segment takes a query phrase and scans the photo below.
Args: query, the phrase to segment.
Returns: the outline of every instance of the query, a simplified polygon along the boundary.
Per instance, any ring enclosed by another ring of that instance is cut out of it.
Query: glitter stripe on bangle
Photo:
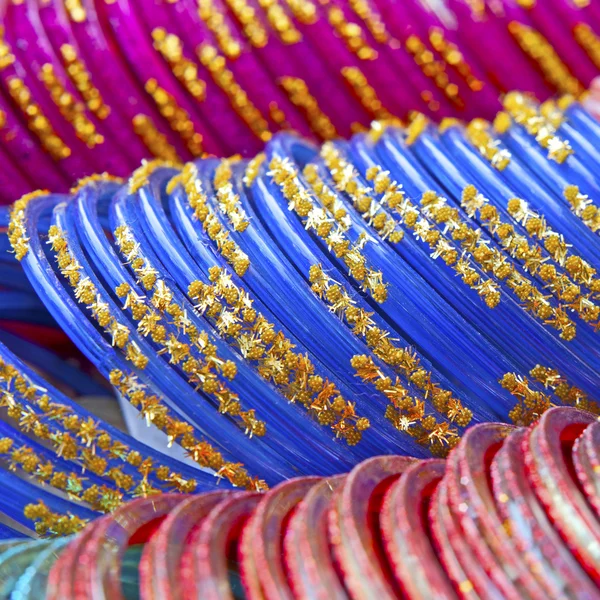
[[[268,43],[268,34],[266,29],[257,17],[255,8],[244,0],[224,0],[230,10],[242,27],[242,31],[252,46],[256,48],[262,48]]]
[[[110,513],[120,506],[126,499],[122,492],[109,486],[91,484],[87,484],[84,478],[73,471],[67,472],[58,468],[51,460],[45,461],[30,447],[23,444],[18,445],[9,437],[2,437],[0,441],[0,455],[6,455],[10,470],[15,471],[20,470],[41,485],[48,485],[64,493],[72,500],[89,504],[93,509],[102,513]],[[39,531],[37,525],[35,530],[39,533],[49,533],[46,531]],[[76,467],[83,473],[83,466]]]
[[[363,28],[356,23],[347,21],[344,12],[339,6],[329,6],[327,13],[329,23],[332,27],[336,35],[342,39],[349,50],[357,56],[361,60],[375,60],[378,56],[378,52],[368,44]]]
[[[363,22],[375,40],[382,44],[392,43],[390,34],[387,30],[386,26],[379,13],[375,11],[368,0],[349,0],[349,5],[352,10]]]
[[[269,23],[280,39],[285,44],[292,45],[302,41],[302,35],[277,0],[258,0],[258,4],[264,12]]]
[[[517,404],[513,407],[509,413],[509,417],[516,425],[523,426],[528,426],[537,421],[544,412],[556,405],[547,394],[531,388],[528,379],[515,373],[506,373],[499,382],[509,393],[518,399]]]
[[[317,8],[315,4],[312,0],[286,0],[287,5],[291,11],[295,19],[300,23],[307,25],[314,24],[317,19]]]
[[[239,196],[233,192],[231,181],[232,174],[231,165],[232,159],[223,159],[215,169],[213,182],[219,207],[226,216],[234,231],[238,232],[242,232],[246,230],[249,224],[248,218],[240,203]]]
[[[584,92],[583,86],[572,74],[567,66],[562,60],[548,40],[539,32],[533,28],[516,21],[511,21],[508,26],[508,31],[515,39],[525,54],[538,65],[546,80],[551,84],[561,93],[568,93],[578,97]]]
[[[533,211],[524,199],[513,198],[507,202],[507,211],[516,221],[524,226],[530,236],[542,241],[546,250],[557,264],[565,268],[574,281],[585,286],[595,294],[600,294],[600,278],[596,278],[597,270],[572,250],[572,246],[566,242],[562,234],[555,231],[547,224],[545,218],[540,214]]]
[[[230,29],[226,22],[222,13],[214,4],[212,0],[197,0],[198,10],[198,14],[200,18],[214,35],[221,50],[226,57],[230,59],[235,59],[239,57],[241,53],[241,47],[239,42],[233,37]]]
[[[333,312],[348,325],[356,336],[364,340],[375,355],[418,389],[422,391],[425,398],[430,398],[434,408],[462,427],[468,425],[472,417],[471,411],[463,406],[457,398],[453,397],[452,392],[445,390],[432,380],[433,374],[424,368],[415,352],[409,347],[400,347],[394,344],[392,333],[377,327],[371,318],[372,314],[358,307],[343,286],[323,271],[321,265],[313,265],[309,272],[309,280],[313,291],[329,308]],[[396,409],[403,407],[393,403]]]
[[[225,478],[234,486],[258,491],[267,489],[266,483],[260,479],[250,477],[242,463],[235,463],[224,461],[222,454],[206,441],[196,438],[189,423],[172,416],[171,412],[162,399],[155,395],[149,394],[134,374],[124,372],[118,369],[113,369],[110,374],[110,382],[128,402],[138,409],[144,418],[166,434],[170,443],[177,443],[186,451],[189,457],[201,467],[215,472],[215,476]]]
[[[25,507],[24,516],[34,522],[36,531],[39,535],[43,535],[60,537],[74,534],[82,530],[87,524],[87,520],[81,518],[71,514],[60,514],[52,511],[41,501],[29,504]]]
[[[254,181],[258,175],[260,171],[262,165],[266,159],[266,155],[263,153],[259,153],[247,163],[243,178],[243,182],[246,187],[251,187]]]
[[[198,101],[203,101],[206,96],[206,84],[198,75],[198,69],[196,65],[183,54],[182,42],[175,34],[169,33],[162,27],[156,27],[151,33],[154,47],[169,65],[173,73],[187,91]]]
[[[522,93],[512,92],[505,96],[503,103],[504,107],[507,112],[515,121],[523,126],[530,135],[532,135],[540,146],[548,151],[548,159],[552,160],[560,164],[564,163],[568,157],[574,153],[569,141],[560,137],[557,133],[555,126],[538,111],[535,106],[524,97]]]
[[[470,226],[459,217],[458,209],[448,206],[447,200],[431,190],[423,194],[421,205],[425,213],[435,222],[443,225],[452,232],[452,237],[459,242],[463,249],[469,253],[485,273],[491,272],[509,288],[522,303],[523,307],[542,322],[559,331],[561,338],[567,341],[574,339],[576,335],[576,325],[568,316],[561,306],[553,307],[544,296],[527,277],[518,272],[515,268],[498,249],[490,247],[481,237],[480,233]]]
[[[388,111],[383,105],[377,94],[376,90],[371,86],[363,72],[357,67],[344,67],[341,71],[342,75],[347,82],[362,105],[375,119],[389,121],[396,121],[400,122],[400,120]]]
[[[309,193],[299,179],[297,170],[288,159],[273,158],[269,166],[270,170],[267,174],[279,186],[285,199],[288,203],[288,208],[296,213],[308,231],[312,231],[327,244],[329,251],[334,253],[337,258],[342,260],[348,269],[351,277],[378,303],[383,303],[387,298],[387,286],[381,272],[370,268],[365,257],[361,251],[367,241],[364,236],[360,236],[356,243],[352,244],[346,237],[343,228],[338,225],[335,229],[327,218],[325,209],[321,208],[314,203]],[[320,205],[320,199],[315,196]]]
[[[575,185],[569,185],[564,188],[563,194],[569,205],[573,213],[592,231],[596,233],[600,230],[600,209],[595,205],[593,201],[588,195],[580,193],[579,187]]]
[[[167,193],[172,193],[177,184],[181,184],[184,189],[188,203],[194,212],[194,217],[198,220],[210,239],[215,243],[219,251],[233,268],[237,275],[243,276],[251,264],[247,255],[240,249],[238,245],[229,238],[229,232],[223,228],[218,219],[209,206],[195,165],[187,163],[179,174],[172,178],[167,185]]]
[[[553,394],[559,398],[564,403],[591,412],[596,415],[600,414],[600,407],[597,402],[590,400],[586,393],[575,386],[570,385],[568,381],[557,370],[537,364],[529,373],[532,378],[540,383],[547,389],[551,389]]]
[[[103,173],[94,174],[79,179],[74,186],[70,188],[70,193],[74,195],[84,187],[92,183],[109,182],[120,184],[124,184],[124,179],[118,176],[115,176],[105,172]]]
[[[98,119],[103,120],[109,116],[111,109],[105,102],[100,92],[93,82],[90,74],[85,64],[77,55],[75,48],[70,44],[65,43],[61,45],[60,52],[65,69],[70,79],[77,89],[85,101],[88,108]]]
[[[104,137],[98,133],[94,124],[88,118],[85,113],[85,105],[75,99],[73,95],[67,91],[63,83],[60,81],[55,72],[52,64],[48,63],[42,65],[39,78],[42,82],[49,93],[52,100],[65,120],[72,126],[78,138],[86,144],[88,148],[92,149],[104,142]]]
[[[8,81],[8,93],[21,111],[26,120],[28,128],[38,137],[42,146],[50,155],[55,160],[59,161],[71,156],[71,150],[54,130],[50,121],[43,112],[40,106],[33,99],[32,93],[23,81],[17,77],[11,77]]]
[[[218,402],[218,409],[221,414],[229,415],[244,429],[247,435],[261,437],[266,434],[266,424],[258,419],[254,410],[242,410],[241,403],[238,395],[232,392],[220,377],[230,380],[235,378],[237,371],[235,363],[223,360],[219,357],[206,332],[200,330],[191,322],[184,307],[175,300],[173,292],[163,280],[159,278],[156,269],[139,254],[138,245],[130,229],[126,226],[120,226],[114,233],[116,244],[119,250],[143,287],[154,294],[149,300],[133,291],[128,283],[123,283],[116,288],[115,293],[124,300],[123,310],[129,310],[133,320],[137,322],[137,332],[144,337],[150,336],[153,342],[162,347],[158,354],[168,353],[170,364],[180,365],[188,382],[196,389],[200,389]],[[177,335],[169,333],[165,325],[170,323],[177,331]]]
[[[85,22],[87,18],[87,14],[81,0],[64,0],[64,5],[70,18],[73,22],[80,23]]]
[[[500,148],[500,141],[493,138],[489,131],[490,124],[482,119],[475,119],[470,122],[466,128],[466,137],[484,159],[488,161],[493,168],[499,171],[503,171],[510,163],[512,156],[509,150],[505,148]]]
[[[247,93],[236,80],[232,71],[227,68],[225,58],[219,54],[214,46],[204,44],[197,51],[200,62],[206,67],[215,83],[228,97],[232,107],[243,120],[255,136],[264,142],[268,141],[272,135],[269,129],[268,123],[257,107],[252,102]]]
[[[461,77],[472,91],[477,92],[481,90],[485,84],[474,75],[470,66],[467,62],[457,46],[446,39],[442,28],[436,27],[431,27],[428,34],[429,40],[432,46],[442,57],[447,65],[454,69]]]
[[[573,35],[576,41],[592,61],[597,68],[600,68],[600,38],[597,36],[589,25],[585,23],[577,23],[573,28]]]
[[[284,76],[279,80],[279,84],[286,93],[293,104],[302,110],[307,120],[312,131],[324,140],[329,140],[338,137],[335,127],[328,116],[323,112],[314,96],[310,92],[306,83],[303,79],[289,76]]]
[[[169,142],[166,136],[158,130],[151,117],[141,113],[137,113],[132,120],[133,131],[141,140],[152,156],[160,159],[174,162],[178,162],[179,158],[176,150]]]
[[[172,168],[179,169],[180,164],[160,159],[156,159],[152,160],[142,160],[142,164],[132,173],[128,181],[128,185],[129,193],[132,194],[136,193],[143,187],[148,184],[150,175],[156,170],[160,168]]]
[[[447,99],[456,107],[460,109],[464,108],[465,104],[460,95],[458,86],[450,80],[446,71],[444,62],[435,59],[432,52],[428,49],[422,40],[416,34],[411,34],[406,40],[404,45],[409,54],[413,57],[414,62],[420,67],[425,76],[432,80],[435,84],[444,94]]]
[[[451,449],[457,444],[460,439],[457,428],[453,427],[446,421],[438,421],[434,415],[425,415],[425,403],[417,398],[411,397],[407,389],[403,386],[397,377],[395,382],[383,374],[370,357],[363,355],[355,355],[352,360],[352,366],[356,372],[356,376],[371,384],[389,400],[390,404],[386,407],[385,416],[398,430],[406,433],[415,439],[418,443],[427,447],[433,456],[446,456]]]
[[[17,260],[20,261],[26,256],[29,250],[29,239],[25,227],[25,209],[28,203],[36,198],[44,196],[50,193],[46,190],[38,190],[25,195],[15,202],[10,209],[10,215],[8,229],[7,231],[10,244]]]
[[[112,479],[114,484],[127,490],[131,488],[134,482],[131,476],[123,474],[121,468],[113,466],[107,471],[109,464],[102,456],[107,456],[109,460],[116,460],[137,468],[141,482],[136,494],[147,488],[149,476],[154,472],[158,480],[187,494],[196,488],[196,480],[183,478],[180,474],[159,463],[155,466],[153,459],[148,457],[143,460],[140,454],[121,442],[113,439],[109,433],[90,417],[83,419],[71,407],[52,399],[46,390],[34,385],[14,367],[0,360],[1,402],[9,411],[22,431],[33,434],[37,438],[51,442],[59,456],[69,459],[77,459],[89,470],[97,475]],[[16,394],[25,399],[28,406],[20,406],[15,399]],[[60,425],[64,430],[57,429],[56,424]]]
[[[194,281],[188,286],[188,295],[195,303],[195,308],[216,324],[226,310],[238,327],[231,331],[224,329],[220,333],[238,348],[244,358],[252,364],[263,379],[272,383],[291,402],[300,402],[321,425],[330,426],[336,437],[341,437],[350,445],[355,445],[361,440],[362,432],[370,426],[368,419],[357,415],[354,404],[345,400],[333,383],[320,376],[308,356],[293,351],[294,345],[263,316],[252,307],[252,301],[246,291],[236,286],[225,271],[213,266],[209,271],[211,284]]]
[[[160,113],[167,121],[174,132],[178,133],[190,152],[194,156],[201,156],[203,153],[203,138],[201,134],[195,131],[194,125],[187,111],[179,106],[173,96],[160,86],[155,78],[147,80],[144,87],[146,92],[152,97]]]
[[[565,302],[567,307],[574,311],[586,322],[591,323],[596,327],[600,313],[600,307],[593,303],[589,295],[583,295],[578,285],[573,282],[568,275],[558,272],[555,266],[548,263],[540,246],[536,244],[529,244],[526,237],[515,232],[514,227],[509,223],[502,221],[496,207],[490,204],[489,200],[479,193],[474,186],[470,185],[463,190],[461,204],[471,219],[478,215],[484,227],[497,239],[504,250],[519,262],[527,273],[538,276],[557,299]],[[520,202],[520,199],[513,199],[508,202]],[[535,223],[530,220],[530,227]]]
[[[338,188],[346,192],[357,210],[363,217],[371,211],[373,206],[377,206],[374,195],[381,195],[380,206],[385,206],[400,218],[400,223],[413,232],[415,238],[429,247],[433,251],[430,255],[432,259],[441,259],[459,275],[464,284],[477,291],[489,308],[495,308],[500,301],[501,295],[498,287],[492,280],[483,278],[473,267],[469,256],[465,253],[460,257],[457,249],[419,210],[405,195],[401,185],[390,179],[388,172],[376,167],[369,169],[366,175],[368,181],[373,181],[373,187],[365,187],[358,184],[356,172],[351,164],[344,160],[334,147],[324,145],[322,151],[323,158]]]

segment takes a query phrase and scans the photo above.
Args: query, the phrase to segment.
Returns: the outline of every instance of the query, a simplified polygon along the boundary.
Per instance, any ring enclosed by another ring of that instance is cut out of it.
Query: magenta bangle
[[[94,140],[91,145],[84,141],[75,133],[80,146],[84,144],[87,151],[88,159],[96,171],[127,175],[127,168],[123,169],[126,158],[114,141],[111,130],[94,115],[87,107],[65,70],[62,63],[56,55],[40,19],[35,0],[27,0],[26,4],[15,8],[15,20],[23,23],[27,23],[28,27],[21,30],[21,40],[25,34],[30,33],[30,48],[36,48],[36,58],[40,64],[52,64],[56,78],[64,89],[69,94],[84,107],[83,115],[94,127],[97,135],[102,136],[100,142]],[[36,69],[34,61],[31,68]]]
[[[233,600],[233,596],[227,592],[229,588],[227,557],[228,545],[239,541],[240,532],[263,497],[261,494],[235,494],[215,507],[202,522],[196,546],[193,550],[194,558],[194,583],[197,597],[209,600],[223,600],[227,598]],[[185,583],[185,589],[189,589]]]
[[[74,570],[74,587],[77,598],[96,598],[103,597],[118,600],[122,599],[120,575],[120,563],[131,538],[140,528],[152,522],[163,518],[180,503],[190,497],[184,494],[165,494],[154,497],[141,498],[119,508],[107,518],[103,518],[87,540]]]
[[[412,110],[430,111],[421,96],[421,90],[430,90],[433,101],[439,103],[441,113],[445,105],[443,96],[420,71],[409,56],[402,50],[395,55],[397,67],[393,69],[386,58],[392,50],[381,45],[377,46],[378,57],[373,60],[361,60],[347,48],[345,42],[339,38],[328,21],[325,7],[318,7],[319,18],[316,23],[302,28],[303,35],[313,43],[320,56],[327,57],[326,64],[332,67],[336,79],[342,83],[341,87],[351,89],[340,74],[342,67],[354,67],[361,70],[369,83],[375,90],[384,107],[391,113],[403,119]],[[343,2],[331,2],[343,11],[346,19],[353,22],[352,16]],[[375,43],[364,27],[365,39],[373,47]],[[402,73],[402,82],[399,81],[397,70]],[[373,115],[369,114],[369,120],[373,120]],[[421,82],[415,84],[415,78]]]
[[[111,107],[118,106],[126,120],[126,131],[131,131],[131,136],[138,141],[138,137],[133,130],[133,120],[141,115],[150,119],[159,134],[163,135],[171,146],[185,152],[184,147],[178,135],[172,131],[155,106],[147,97],[143,88],[137,81],[128,66],[110,32],[102,28],[92,0],[82,0],[87,19],[81,23],[71,22],[71,30],[82,52],[82,57],[89,69],[108,92],[106,98],[107,102]],[[58,0],[54,0],[56,9],[64,12],[64,8]],[[150,155],[150,150],[143,143],[145,156]]]
[[[0,204],[10,203],[15,201],[25,194],[31,191],[33,187],[31,182],[26,178],[3,147],[0,150]]]
[[[182,580],[180,566],[181,558],[191,531],[195,528],[199,528],[202,521],[211,512],[214,507],[227,500],[236,497],[235,493],[225,491],[210,493],[186,499],[170,512],[159,529],[145,546],[139,567],[140,577],[140,589],[142,597],[159,599],[182,598],[184,590],[190,590]]]
[[[324,35],[320,17],[314,24],[307,26],[295,23],[303,38],[301,42],[289,45],[284,44],[273,31],[269,29],[269,40],[265,47],[253,50],[268,70],[275,82],[284,77],[300,78],[305,81],[309,92],[316,100],[321,110],[330,120],[339,135],[346,136],[350,134],[350,124],[354,122],[366,124],[372,119],[354,97],[344,87],[340,71],[346,63],[339,60],[339,52],[343,47],[341,41],[336,38],[325,56],[312,38],[320,31]],[[247,4],[260,14],[261,9],[254,0],[248,0]],[[327,38],[334,37],[327,28]]]
[[[0,137],[12,159],[27,173],[35,173],[35,185],[53,191],[60,192],[68,190],[69,182],[50,157],[42,148],[34,136],[14,113],[15,109],[5,97],[4,90],[0,90],[0,109],[4,114],[5,124],[0,130]]]
[[[511,21],[517,21],[532,27],[541,33],[554,48],[556,53],[569,69],[572,74],[586,87],[598,73],[597,69],[583,50],[575,41],[569,28],[565,27],[565,23],[558,22],[553,12],[545,3],[536,2],[532,9],[526,10],[516,5],[512,2],[505,2],[506,17]]]
[[[28,19],[23,13],[27,7],[23,5],[12,5],[7,6],[4,16],[5,32],[5,38],[10,47],[15,58],[12,64],[3,69],[1,73],[6,89],[8,89],[10,78],[17,77],[22,80],[32,94],[32,101],[37,103],[43,113],[48,119],[54,131],[69,150],[71,154],[60,159],[60,166],[73,181],[95,169],[94,165],[89,162],[87,148],[76,136],[71,124],[66,121],[51,98],[49,93],[38,79],[38,75],[44,62],[44,51],[39,47],[38,42],[28,26]],[[25,57],[26,63],[21,59]]]
[[[553,90],[544,79],[534,63],[523,59],[525,55],[508,31],[508,22],[499,19],[487,11],[480,21],[474,17],[467,0],[447,0],[448,7],[455,13],[457,19],[459,39],[469,48],[471,53],[476,54],[480,59],[488,79],[494,82],[504,93],[516,89],[530,92],[541,101],[547,99]]]
[[[290,480],[280,484],[264,495],[252,517],[244,529],[239,552],[240,557],[242,577],[247,597],[251,600],[255,598],[264,598],[268,600],[293,600],[285,573],[283,559],[280,550],[283,544],[285,526],[290,515],[309,490],[322,479],[315,477],[303,477]]]
[[[189,120],[193,124],[195,132],[202,136],[202,145],[205,151],[222,154],[221,144],[216,141],[220,136],[210,128],[209,122],[203,122],[196,118],[196,112],[195,108],[182,91],[179,85],[168,68],[156,54],[151,44],[150,32],[145,31],[144,27],[128,0],[118,0],[112,4],[100,3],[98,15],[107,26],[111,28],[119,47],[130,67],[135,73],[139,82],[143,86],[150,80],[156,80],[159,86],[171,96],[179,107],[187,112]],[[181,157],[189,157],[192,153],[189,147],[184,146],[182,137]]]
[[[83,53],[74,35],[63,5],[56,2],[41,5],[34,2],[35,9],[46,33],[48,38],[54,49],[56,56],[60,55],[62,47],[69,44],[74,50],[78,60],[84,64],[86,69],[92,76],[92,83],[99,91],[104,101],[107,97],[109,90],[103,81],[102,74],[95,71],[92,75],[83,58]],[[122,96],[117,102],[105,103],[109,111],[108,115],[101,119],[106,139],[106,133],[120,148],[126,148],[127,152],[121,155],[117,171],[111,171],[115,175],[127,176],[148,154],[144,146],[131,129],[131,120],[127,121],[123,116],[121,109],[123,103]]]
[[[228,18],[225,7],[217,0],[213,0],[214,9],[222,12],[233,36],[240,45],[242,50],[238,57],[228,61],[228,67],[235,76],[237,81],[274,131],[280,128],[279,124],[274,121],[270,113],[274,102],[282,112],[290,128],[306,136],[310,136],[310,130],[301,114],[277,86],[269,75],[266,68],[256,57],[254,48],[250,48],[245,38],[241,33],[237,24]],[[196,48],[204,41],[209,40],[212,45],[219,48],[212,34],[198,15],[197,3],[193,0],[182,0],[170,6],[170,10],[178,13],[174,21],[181,36],[191,48]],[[261,13],[256,14],[256,20],[268,29],[267,25],[263,22]],[[207,73],[206,78],[211,78]]]
[[[404,11],[403,19],[399,11],[395,10],[395,5],[380,1],[381,7],[385,10],[384,17],[391,30],[396,36],[406,36],[414,31],[438,60],[443,62],[445,66],[445,71],[450,83],[457,85],[460,97],[465,101],[465,107],[459,114],[464,117],[471,118],[476,116],[492,118],[501,107],[499,100],[499,91],[483,74],[478,62],[467,49],[461,47],[453,32],[431,13],[424,8],[422,4],[413,0],[407,0],[402,4]],[[442,31],[446,41],[459,47],[465,63],[469,69],[471,76],[482,84],[481,89],[473,90],[464,75],[460,73],[458,69],[447,63],[443,56],[434,48],[429,36],[435,29]]]
[[[211,37],[201,37],[198,44],[194,45],[183,44],[183,55],[198,67],[199,77],[205,82],[206,88],[205,98],[201,102],[190,96],[190,100],[197,107],[196,114],[210,116],[211,125],[219,132],[223,152],[228,155],[237,153],[241,148],[248,149],[248,153],[256,153],[260,151],[262,143],[242,120],[232,107],[224,91],[217,87],[207,71],[202,67],[194,53],[195,49],[207,41],[212,42]],[[173,12],[169,11],[166,4],[155,0],[130,0],[132,7],[143,19],[150,41],[152,31],[158,27],[163,27],[167,33],[178,33],[174,26]],[[163,60],[159,53],[155,50],[158,60]],[[205,32],[199,31],[200,37]],[[186,89],[185,96],[189,94]],[[171,68],[166,65],[167,70]]]
[[[445,464],[443,460],[426,460],[412,466],[391,486],[385,496],[380,517],[380,524],[384,546],[392,564],[394,575],[402,589],[412,598],[454,598],[454,593],[451,582],[440,564],[428,535],[428,525],[424,517],[429,497],[444,474]]]

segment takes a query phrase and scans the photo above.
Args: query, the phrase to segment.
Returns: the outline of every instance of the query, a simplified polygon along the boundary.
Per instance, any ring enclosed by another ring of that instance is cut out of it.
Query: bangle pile
[[[186,0],[45,1],[15,0],[5,3],[0,12],[0,148],[3,167],[0,177],[0,202],[9,202],[37,187],[65,193],[72,182],[93,173],[108,172],[125,178],[144,159],[186,161],[209,154],[253,156],[279,130],[292,130],[319,143],[368,129],[373,119],[399,123],[417,110],[438,122],[444,118],[491,118],[499,108],[498,96],[516,88],[543,102],[557,92],[582,99],[600,67],[600,13],[594,2],[510,0],[494,2],[455,0],[440,2],[365,0]]]
[[[112,512],[128,500],[171,491],[187,493],[234,487],[259,492],[295,476],[334,476],[375,455],[445,456],[458,445],[467,427],[490,420],[529,426],[551,407],[565,404],[599,414],[595,397],[600,356],[597,338],[600,320],[597,186],[599,125],[572,96],[540,104],[514,91],[503,98],[504,110],[491,122],[447,119],[436,125],[417,113],[406,127],[379,121],[347,141],[329,141],[319,147],[295,134],[277,134],[254,159],[208,157],[184,164],[161,161],[144,162],[126,181],[104,174],[82,179],[67,195],[40,191],[27,194],[0,215],[9,236],[2,238],[0,314],[0,399],[8,417],[0,425],[1,478],[15,493],[0,497],[0,511],[23,531],[55,536],[73,533],[98,514]],[[124,409],[131,436],[87,411],[73,397],[115,395]],[[77,355],[77,365],[64,358]]]
[[[265,494],[221,490],[192,496],[168,494],[136,499],[91,524],[72,539],[27,541],[13,538],[0,544],[0,566],[3,570],[3,589],[25,599],[44,597],[50,599],[118,597],[291,599],[338,598],[434,598],[598,598],[598,539],[600,535],[598,483],[600,425],[591,414],[571,408],[555,408],[547,411],[535,425],[524,429],[498,423],[480,424],[470,429],[447,460],[424,460],[392,455],[369,458],[347,473],[329,477],[298,477],[282,483]]]

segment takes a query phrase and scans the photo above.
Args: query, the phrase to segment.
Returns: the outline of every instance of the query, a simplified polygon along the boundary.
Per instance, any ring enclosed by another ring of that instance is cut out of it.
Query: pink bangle
[[[122,113],[123,99],[109,105],[105,102],[109,88],[105,84],[102,72],[95,71],[91,73],[83,57],[83,52],[73,32],[64,7],[61,3],[53,2],[41,4],[34,2],[35,9],[56,55],[85,103],[89,112],[95,115],[119,148],[126,148],[126,152],[121,154],[119,167],[122,171],[113,173],[126,177],[142,160],[148,156],[148,152],[138,137],[133,133],[131,123]],[[112,64],[118,57],[113,57]]]
[[[196,81],[202,81],[205,91],[203,95],[194,97],[188,88],[180,84],[184,88],[183,92],[197,108],[196,113],[201,116],[210,118],[211,125],[219,134],[223,152],[227,155],[235,154],[242,148],[247,150],[250,154],[257,154],[263,143],[260,139],[253,135],[250,129],[233,109],[224,91],[217,87],[208,73],[194,55],[194,49],[207,42],[212,43],[211,37],[207,36],[194,46],[182,44],[183,57],[198,69],[198,77]],[[154,30],[161,28],[167,35],[176,32],[173,21],[173,14],[164,3],[154,0],[129,0],[133,9],[143,18],[148,35],[148,39],[152,42]],[[164,60],[159,51],[153,50],[158,60]],[[171,71],[170,66],[165,61],[165,67]],[[205,32],[199,31],[200,37]]]
[[[152,48],[150,33],[146,31],[128,0],[118,0],[113,3],[100,3],[98,15],[103,23],[103,27],[109,27],[130,67],[145,90],[166,109],[163,115],[170,123],[171,128],[178,132],[183,146],[187,150],[182,150],[182,157],[198,156],[206,151],[222,154],[220,135],[211,128],[209,119],[201,120],[197,118],[195,108],[182,91],[177,81]]]
[[[29,18],[24,14],[27,9],[25,5],[11,5],[7,5],[3,18],[5,29],[5,39],[11,50],[14,60],[0,72],[6,89],[14,92],[15,88],[23,96],[25,87],[31,94],[31,102],[35,103],[48,120],[48,126],[60,141],[55,144],[56,151],[52,153],[53,157],[65,171],[72,181],[95,170],[93,162],[89,160],[89,154],[86,144],[78,138],[72,125],[67,120],[40,79],[42,68],[46,61],[46,49],[42,47],[45,39],[41,39],[30,29]]]

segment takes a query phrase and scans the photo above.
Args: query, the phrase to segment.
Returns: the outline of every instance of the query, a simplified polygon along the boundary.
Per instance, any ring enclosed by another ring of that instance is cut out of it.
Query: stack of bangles
[[[319,144],[368,130],[373,119],[399,123],[419,111],[438,123],[445,118],[492,118],[501,107],[498,98],[516,88],[543,102],[554,95],[568,94],[596,110],[599,102],[587,93],[600,68],[600,3],[592,0],[217,0],[5,0],[0,6],[0,203],[10,202],[32,189],[45,188],[66,194],[73,181],[102,171],[126,178],[144,158],[186,162],[209,154],[253,156],[280,130],[292,130]]]
[[[493,121],[446,118],[438,124],[419,112],[406,123],[375,120],[368,131],[318,145],[294,132],[274,135],[257,156],[144,161],[126,180],[104,173],[83,178],[67,193],[31,191],[0,215],[0,361],[0,481],[6,491],[0,499],[0,598],[171,598],[583,598],[600,599],[600,430],[596,397],[600,367],[600,125],[573,95],[538,103],[528,95],[510,91]],[[126,428],[95,410],[102,399],[121,408]]]

